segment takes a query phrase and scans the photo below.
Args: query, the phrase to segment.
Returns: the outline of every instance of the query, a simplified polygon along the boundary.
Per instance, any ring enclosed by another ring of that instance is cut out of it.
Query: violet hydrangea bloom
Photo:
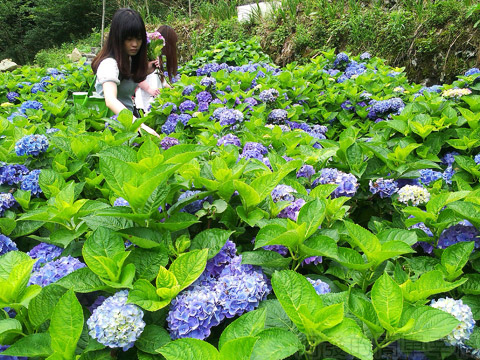
[[[31,195],[38,196],[42,191],[39,185],[39,177],[41,170],[37,169],[36,170],[32,170],[30,173],[23,176],[21,182],[21,190],[27,191],[31,191]]]
[[[285,201],[289,201],[291,202],[295,200],[295,198],[293,194],[291,194],[296,192],[295,189],[290,186],[280,184],[282,185],[278,185],[272,190],[271,195],[273,202]]]
[[[303,260],[301,265],[303,266],[311,264],[316,265],[321,264],[323,260],[323,257],[321,256],[312,256]]]
[[[283,256],[284,256],[288,255],[289,251],[287,247],[283,245],[265,245],[267,246],[263,246],[262,249],[270,251],[274,251],[278,253]]]
[[[37,135],[27,135],[22,138],[16,142],[15,147],[15,151],[18,156],[29,155],[34,156],[38,156],[39,154],[47,151],[49,144],[47,137],[45,135],[41,135],[35,134]]]
[[[91,316],[87,321],[87,325],[89,329],[89,335],[100,343],[111,348],[122,348],[124,352],[133,347],[135,342],[141,335],[146,325],[143,319],[143,311],[137,306],[133,304],[127,304],[128,294],[128,290],[122,290],[107,299],[99,306],[94,310]]]
[[[186,100],[179,105],[179,110],[183,113],[186,111],[194,111],[196,107],[196,103],[194,101],[190,100]]]
[[[232,125],[238,122],[242,122],[244,117],[243,118],[243,113],[238,110],[229,109],[225,109],[225,110],[221,112],[219,116],[220,124],[221,126]]]
[[[369,187],[370,192],[374,195],[378,193],[381,198],[390,197],[395,193],[398,191],[398,185],[396,181],[392,179],[386,179],[380,178],[374,181],[370,180],[369,185],[370,189]]]
[[[201,112],[207,112],[209,109],[209,103],[207,102],[200,102],[199,100],[198,107],[198,111]]]
[[[259,97],[262,102],[268,103],[272,103],[278,98],[279,94],[278,90],[272,88],[262,91],[259,95]]]
[[[217,145],[217,146],[226,145],[234,145],[240,147],[241,147],[241,142],[239,138],[235,135],[231,134],[227,134],[218,140]]]
[[[186,212],[192,214],[194,214],[202,208],[205,201],[211,202],[209,197],[204,197],[206,198],[196,200],[187,205],[186,205],[179,211],[182,212]],[[178,201],[193,197],[200,193],[202,191],[197,190],[191,191],[192,190],[187,190],[179,196]]]
[[[453,168],[453,166],[448,166],[442,174],[442,177],[446,184],[450,185],[451,183],[452,185],[452,177],[454,176],[455,172],[455,171]]]
[[[445,337],[444,340],[447,345],[455,346],[463,344],[463,342],[469,339],[474,329],[475,322],[471,308],[468,305],[464,304],[462,300],[456,300],[446,297],[448,298],[441,298],[437,300],[433,299],[430,306],[448,313],[454,316],[461,323],[455,327],[452,332]]]
[[[0,234],[0,256],[5,254],[11,251],[17,251],[18,249],[16,243],[14,242],[8,237],[2,234]]]
[[[164,134],[168,135],[174,132],[175,132],[176,126],[179,120],[179,118],[177,114],[170,114],[167,118],[166,122],[161,126],[161,130]]]
[[[52,244],[44,243],[40,243],[31,249],[27,254],[33,259],[37,259],[36,263],[34,264],[33,271],[37,271],[42,265],[55,259],[60,256],[63,251],[63,249],[59,247]]]
[[[35,94],[39,92],[46,92],[45,83],[39,82],[41,83],[36,83],[32,85],[31,92],[33,94]]]
[[[268,121],[276,124],[280,124],[285,122],[288,118],[288,114],[286,110],[282,109],[273,109],[268,116]]]
[[[315,170],[313,166],[309,165],[303,165],[298,171],[296,174],[296,177],[299,178],[304,177],[309,179],[310,178],[315,174]]]
[[[338,186],[332,193],[331,197],[336,198],[342,196],[353,197],[355,194],[358,187],[357,179],[354,175],[343,172],[333,168],[325,168],[321,170],[320,177],[315,180],[311,186],[315,187],[320,184],[337,184]]]
[[[182,92],[183,97],[184,96],[187,96],[191,94],[194,90],[194,86],[192,85],[189,85],[185,86]]]
[[[337,69],[344,68],[349,61],[349,59],[348,55],[342,52],[338,54],[337,55],[335,61],[334,59],[333,67]]]
[[[293,221],[297,221],[298,216],[300,209],[306,204],[305,200],[300,198],[295,200],[289,205],[283,209],[282,209],[278,215],[279,218],[287,218],[292,220]]]
[[[179,143],[178,139],[171,137],[166,137],[161,140],[160,144],[163,150],[166,150],[172,147],[173,146],[178,145]]]
[[[267,155],[268,151],[266,147],[259,143],[253,142],[246,142],[242,150],[242,155],[241,153],[240,158],[251,159],[257,159],[261,161],[263,160],[263,155]]]
[[[126,200],[122,197],[117,197],[119,198],[116,198],[113,204],[113,206],[123,206],[127,207],[130,206],[128,201]]]
[[[210,276],[217,278],[221,273],[225,266],[229,264],[236,254],[236,247],[235,243],[228,239],[227,241],[220,251],[211,259],[207,261],[204,274],[205,272]]]
[[[213,99],[211,94],[207,91],[203,91],[199,93],[198,93],[196,97],[199,104],[202,103],[210,103],[212,100]]]
[[[5,211],[16,206],[17,204],[16,200],[15,199],[11,193],[0,193],[0,217],[3,216]]]
[[[8,101],[14,103],[20,96],[20,94],[16,92],[8,92],[6,96]]]
[[[365,52],[360,55],[360,60],[367,60],[371,58],[371,54],[367,52]]]
[[[208,88],[208,87],[215,88],[217,82],[215,78],[207,76],[205,77],[203,77],[200,81],[200,85],[204,86]]]
[[[474,241],[476,249],[480,248],[480,244],[479,231],[472,225],[465,225],[460,223],[449,227],[442,231],[437,244],[438,248],[444,249],[459,242],[468,241]]]
[[[86,265],[78,260],[79,259],[69,256],[65,256],[67,257],[62,257],[54,261],[46,263],[43,267],[40,267],[37,271],[33,271],[29,281],[29,285],[36,284],[44,287],[59,280],[69,274],[78,269],[85,267]]]
[[[305,278],[311,283],[315,290],[318,295],[326,294],[331,292],[330,286],[326,283],[320,280],[321,279],[314,280],[308,277]]]
[[[460,155],[458,152],[454,151],[450,152],[449,152],[444,155],[441,160],[443,164],[447,165],[448,166],[452,166],[455,161],[455,160],[454,156],[459,155]]]

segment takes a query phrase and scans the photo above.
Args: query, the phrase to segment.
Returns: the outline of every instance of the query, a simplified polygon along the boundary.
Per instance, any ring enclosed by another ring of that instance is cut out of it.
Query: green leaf
[[[181,291],[191,284],[201,275],[205,268],[208,254],[207,248],[202,250],[197,250],[191,251],[187,253],[182,254],[170,265],[169,271],[173,273],[178,282]]]
[[[11,318],[0,320],[0,344],[8,344],[12,343],[15,339],[17,337],[22,333],[22,324],[18,320]]]
[[[258,339],[255,337],[243,337],[227,341],[221,349],[220,352],[220,360],[228,360],[232,359],[241,360],[250,360],[254,346]]]
[[[53,351],[63,355],[64,358],[69,359],[74,357],[76,346],[82,332],[84,318],[82,308],[75,295],[74,290],[68,290],[60,299],[58,303],[55,307],[51,317],[49,332],[51,339],[51,347]]]
[[[408,314],[408,318],[414,319],[415,323],[412,329],[402,335],[404,339],[424,342],[431,342],[442,338],[449,334],[460,323],[455,317],[444,311],[428,306],[422,306],[415,309],[410,313]]]
[[[135,266],[138,278],[146,279],[146,280],[150,281],[154,279],[158,273],[159,266],[166,266],[169,260],[167,250],[163,244],[162,246],[150,249],[134,248],[130,251],[130,255],[125,262],[125,264],[134,264]]]
[[[322,308],[322,303],[321,299],[317,294],[312,286],[304,276],[293,271],[287,270],[275,272],[272,277],[272,287],[279,301],[289,318],[293,321],[300,331],[305,332],[305,327],[301,318],[298,312],[299,308],[303,305],[312,313],[317,309]]]
[[[77,270],[58,280],[55,284],[63,287],[69,289],[71,288],[74,291],[78,293],[88,293],[90,292],[109,289],[109,286],[105,285],[96,274],[92,272],[89,268],[85,267]]]
[[[322,256],[329,257],[334,259],[338,259],[338,248],[337,244],[334,239],[323,235],[319,235],[308,238],[300,247],[300,254],[305,257],[314,256]]]
[[[417,238],[417,234],[413,231],[406,230],[402,229],[391,228],[382,231],[377,234],[377,237],[382,244],[388,242],[396,240],[401,241],[405,243],[410,246],[415,244],[418,240]]]
[[[140,160],[147,158],[153,158],[159,155],[160,155],[160,151],[157,145],[149,138],[147,138],[144,143],[140,147],[137,154],[137,159]]]
[[[173,341],[156,350],[160,353],[168,360],[198,360],[202,359],[215,360],[219,360],[219,354],[216,348],[207,342],[191,338],[184,338]]]
[[[251,360],[282,360],[298,352],[303,347],[298,337],[293,333],[287,330],[279,328],[271,328],[264,330],[257,335],[259,338],[255,344],[251,358]]]
[[[249,226],[254,227],[260,220],[264,218],[265,214],[266,213],[262,210],[258,208],[251,210],[247,213],[244,207],[242,206],[236,206],[236,211],[241,220],[247,223]]]
[[[463,273],[462,270],[466,264],[475,246],[475,242],[461,242],[447,247],[442,254],[441,258],[441,262],[448,274],[448,279],[451,280],[455,279]]]
[[[28,335],[20,339],[13,344],[9,348],[2,352],[2,355],[6,356],[31,357],[33,358],[38,357],[47,357],[52,354],[52,350],[50,346],[50,335],[47,333],[39,333],[37,334]]]
[[[372,343],[363,333],[360,328],[354,320],[347,318],[345,318],[342,323],[330,329],[324,330],[324,339],[334,345],[346,352],[357,357],[362,360],[372,360],[373,358]]]
[[[141,248],[148,249],[159,247],[165,242],[167,238],[167,234],[153,230],[149,228],[137,227],[132,227],[125,229],[119,230],[118,233],[123,237]]]
[[[467,305],[471,308],[473,315],[474,320],[480,320],[480,297],[473,295],[466,295],[461,298],[462,302]]]
[[[381,245],[377,237],[369,231],[358,225],[351,222],[345,222],[345,226],[348,232],[350,237],[349,242],[358,247],[366,254],[369,259],[376,253],[381,251]]]
[[[288,230],[284,227],[279,225],[274,224],[270,224],[265,226],[261,228],[257,234],[255,242],[255,249],[268,245],[283,245],[290,248],[294,248],[298,245],[301,240],[296,230],[297,229]]]
[[[403,297],[401,288],[393,281],[387,273],[384,273],[375,283],[372,288],[371,294],[373,307],[374,307],[380,322],[385,329],[392,331],[399,323],[403,309]]]
[[[289,264],[291,262],[291,258],[285,258],[280,254],[274,251],[262,250],[261,249],[254,251],[247,251],[242,253],[242,264],[248,264],[265,267],[278,268],[286,268]]]
[[[480,274],[469,274],[465,275],[464,280],[466,277],[467,281],[464,284],[459,287],[459,291],[463,293],[463,294],[476,295],[480,295]]]
[[[255,190],[254,188],[247,184],[243,182],[238,180],[234,180],[234,185],[240,196],[243,205],[246,210],[247,210],[259,204],[261,200],[260,196],[259,195]]]
[[[218,347],[221,350],[223,346],[228,341],[244,337],[255,336],[264,329],[265,325],[266,315],[266,309],[256,309],[258,310],[251,311],[241,316],[226,327],[222,333],[219,340]]]
[[[187,213],[176,213],[167,218],[166,218],[164,222],[156,224],[158,228],[167,230],[172,231],[177,231],[185,229],[199,222],[198,218],[194,215]]]
[[[212,258],[220,251],[227,241],[233,232],[234,231],[228,231],[217,228],[207,229],[197,234],[192,241],[190,248],[191,250],[195,250],[208,249],[208,259]]]
[[[135,304],[139,306],[148,311],[156,311],[163,308],[169,304],[172,298],[163,299],[157,295],[155,287],[148,281],[144,279],[140,279],[135,282],[132,290],[130,290],[128,297],[128,302]]]
[[[300,209],[297,220],[297,224],[302,225],[300,224],[306,223],[307,227],[306,238],[312,235],[320,226],[325,216],[326,207],[325,202],[319,199],[315,199],[315,200],[308,202]]]
[[[30,256],[23,252],[19,251],[11,251],[1,256],[0,257],[0,279],[7,280],[14,267],[18,264],[27,260],[31,260]]]
[[[364,298],[360,296],[350,293],[348,305],[350,312],[363,322],[373,331],[378,335],[382,334],[384,330],[383,329],[380,323],[377,315],[373,306],[371,302]]]
[[[135,343],[135,347],[142,351],[152,354],[157,354],[156,349],[160,348],[171,341],[170,335],[163,327],[156,325],[146,325],[142,333]]]
[[[55,305],[65,293],[66,289],[62,287],[55,284],[51,284],[51,285],[44,287],[39,294],[30,302],[28,310],[28,316],[30,321],[35,328],[37,328],[47,320],[51,318]]]

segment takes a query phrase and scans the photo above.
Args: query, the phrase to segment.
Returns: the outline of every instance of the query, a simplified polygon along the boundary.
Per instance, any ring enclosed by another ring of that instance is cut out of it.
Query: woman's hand
[[[151,96],[155,97],[159,95],[160,93],[160,89],[155,89],[150,87],[147,91]]]

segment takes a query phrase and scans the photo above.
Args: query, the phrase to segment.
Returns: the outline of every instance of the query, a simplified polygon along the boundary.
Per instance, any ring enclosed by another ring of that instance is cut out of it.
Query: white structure
[[[249,20],[250,16],[254,15],[258,15],[260,13],[261,16],[265,16],[269,14],[273,10],[271,9],[277,8],[281,6],[281,1],[269,1],[267,2],[262,2],[254,3],[237,7],[238,21],[240,22]]]

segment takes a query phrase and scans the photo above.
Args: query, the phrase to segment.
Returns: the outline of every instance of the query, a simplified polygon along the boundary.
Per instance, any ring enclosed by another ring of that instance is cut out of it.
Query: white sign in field
[[[265,16],[269,14],[272,10],[281,6],[281,1],[269,1],[267,2],[262,2],[254,3],[237,7],[238,21],[240,22],[249,20],[251,16],[259,16],[257,15]]]

